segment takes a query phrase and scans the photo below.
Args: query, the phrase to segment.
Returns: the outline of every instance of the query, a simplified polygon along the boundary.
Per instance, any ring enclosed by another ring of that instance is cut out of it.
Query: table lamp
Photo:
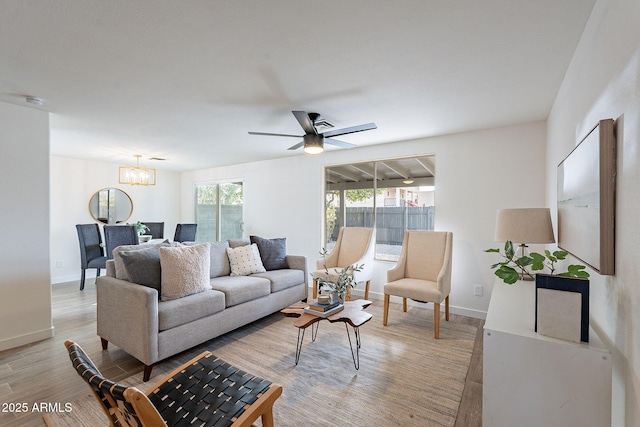
[[[495,241],[502,242],[511,241],[518,244],[522,252],[521,256],[526,256],[525,252],[528,244],[538,244],[555,243],[550,213],[550,208],[522,208],[520,209],[499,209],[497,213],[495,236]],[[528,276],[522,274],[523,279]]]

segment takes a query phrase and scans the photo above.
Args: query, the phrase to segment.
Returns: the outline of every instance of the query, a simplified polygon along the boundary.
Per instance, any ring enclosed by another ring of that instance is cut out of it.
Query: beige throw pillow
[[[210,251],[209,244],[205,243],[191,246],[165,247],[160,247],[161,281],[161,300],[164,301],[172,300],[211,289],[209,277],[210,273]]]
[[[259,251],[257,246],[254,242],[254,244],[247,245],[235,248],[228,248],[226,249],[230,264],[231,272],[230,276],[244,276],[255,273],[261,273],[266,271],[261,260]]]

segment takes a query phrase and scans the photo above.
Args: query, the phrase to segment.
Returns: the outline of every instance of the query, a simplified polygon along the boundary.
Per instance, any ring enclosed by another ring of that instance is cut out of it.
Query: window
[[[200,242],[211,241],[220,241],[230,239],[242,238],[243,212],[243,185],[240,181],[231,183],[209,184],[195,184],[195,220],[198,225],[196,240]]]
[[[434,205],[435,155],[426,155],[415,157],[382,160],[378,161],[329,166],[325,168],[325,247],[329,250],[335,244],[340,227],[345,226],[376,227],[376,259],[394,261],[398,259],[401,249],[404,230],[434,230]]]

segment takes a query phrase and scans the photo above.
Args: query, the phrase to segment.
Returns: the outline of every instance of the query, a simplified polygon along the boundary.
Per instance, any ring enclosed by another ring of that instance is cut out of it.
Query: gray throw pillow
[[[251,244],[250,239],[244,238],[240,238],[242,239],[229,239],[228,242],[230,248],[237,248],[243,246],[245,246]]]
[[[283,269],[289,268],[286,262],[286,238],[280,238],[268,239],[255,236],[250,236],[250,241],[258,246],[263,265],[267,271]]]
[[[129,281],[135,283],[156,289],[158,290],[160,296],[161,286],[161,272],[160,255],[159,250],[160,246],[142,249],[126,251],[121,251],[120,255]]]
[[[229,276],[231,271],[229,259],[226,250],[229,246],[228,241],[222,241],[218,242],[210,242],[210,256],[211,260],[210,265],[210,277],[213,278],[223,276]]]

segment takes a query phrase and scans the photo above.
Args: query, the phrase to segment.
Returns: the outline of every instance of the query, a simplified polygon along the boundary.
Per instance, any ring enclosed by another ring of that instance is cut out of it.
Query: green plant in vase
[[[536,252],[532,252],[528,255],[517,257],[512,241],[506,241],[503,252],[496,248],[486,249],[485,252],[496,253],[500,254],[505,260],[492,265],[491,268],[495,270],[494,274],[508,284],[512,284],[525,277],[535,279],[530,271],[541,271],[548,268],[552,276],[555,272],[555,262],[566,259],[568,251],[559,250],[552,252],[548,250],[544,250],[544,255]],[[590,276],[584,265],[578,265],[572,264],[567,267],[567,271],[559,274],[557,276],[583,278],[587,278]]]
[[[149,227],[139,221],[136,222],[138,223],[132,224],[127,223],[126,225],[132,225],[136,227],[136,230],[139,235],[143,235],[145,232],[150,231]]]
[[[357,284],[354,279],[353,273],[361,271],[364,267],[364,263],[359,265],[355,264],[344,268],[337,271],[338,275],[337,279],[334,281],[329,280],[331,275],[326,264],[326,259],[327,251],[324,247],[320,252],[320,253],[325,261],[324,263],[325,277],[318,277],[311,275],[313,279],[318,281],[318,290],[325,286],[331,290],[331,293],[336,293],[341,302],[344,302],[347,293],[349,289],[353,289]]]

